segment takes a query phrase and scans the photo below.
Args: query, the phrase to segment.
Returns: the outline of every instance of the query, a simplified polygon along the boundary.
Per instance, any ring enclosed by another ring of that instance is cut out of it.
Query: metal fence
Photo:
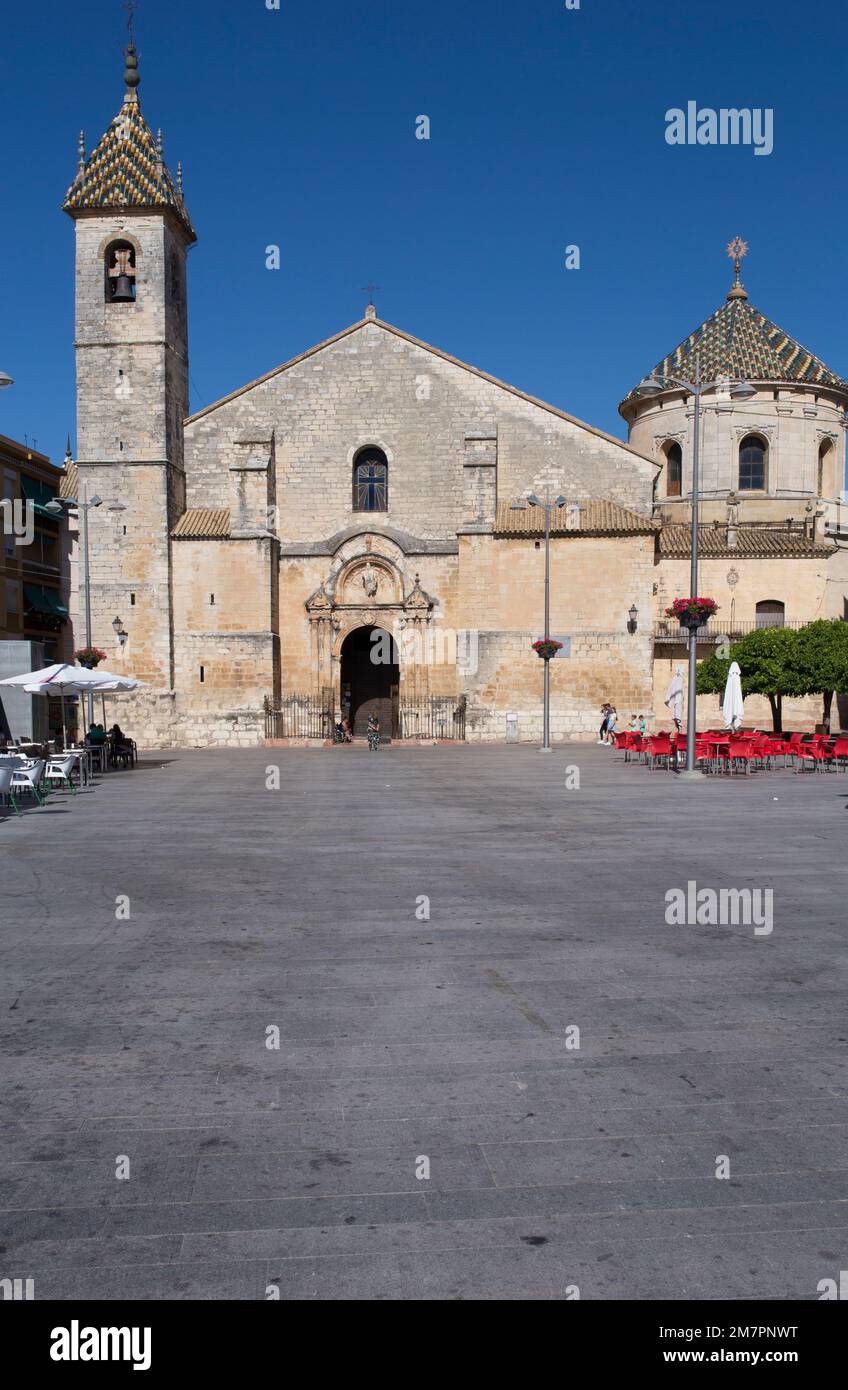
[[[466,699],[462,697],[427,697],[416,700],[401,700],[399,708],[400,739],[421,738],[425,739],[463,741],[466,735]]]
[[[335,701],[329,696],[292,694],[282,698],[277,707],[266,697],[264,705],[265,735],[267,739],[297,738],[302,739],[332,740],[336,718]],[[399,738],[463,741],[466,733],[466,702],[464,697],[427,697],[399,702],[398,710]]]
[[[264,703],[265,725],[265,737],[269,739],[298,738],[323,740],[332,738],[335,712],[332,700],[320,697],[294,694],[282,697],[278,707],[274,707],[267,696]]]
[[[800,620],[784,621],[777,615],[762,615],[757,621],[722,620],[718,618],[712,619],[697,629],[697,639],[705,641],[716,640],[722,637],[737,638],[744,636],[753,631],[777,627],[799,630],[808,624]],[[661,642],[687,643],[689,634],[673,619],[668,619],[654,624],[653,640]]]

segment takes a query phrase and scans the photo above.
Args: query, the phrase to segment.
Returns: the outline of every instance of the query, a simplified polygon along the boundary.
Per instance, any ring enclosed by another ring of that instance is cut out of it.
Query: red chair
[[[837,737],[834,742],[833,747],[833,753],[837,768],[839,771],[839,761],[842,761],[843,770],[848,771],[848,738],[843,738]]]
[[[833,749],[824,743],[812,741],[798,744],[798,757],[795,767],[796,774],[808,763],[812,763],[814,773],[826,766],[828,771],[834,766],[835,760]]]
[[[796,756],[796,746],[785,740],[779,736],[769,736],[765,741],[767,748],[767,758],[772,764],[777,756],[783,756],[783,767],[785,768],[787,764],[787,758]]]
[[[713,741],[696,736],[695,758],[697,763],[702,763],[706,765],[703,770],[708,773],[715,773],[718,769],[718,745]]]
[[[647,761],[653,771],[657,763],[665,759],[665,765],[668,769],[671,764],[671,758],[674,751],[671,739],[668,734],[661,734],[647,738]]]
[[[753,740],[737,738],[730,741],[726,757],[731,775],[732,775],[736,764],[744,761],[746,775],[750,773],[751,761],[756,759],[756,746]]]

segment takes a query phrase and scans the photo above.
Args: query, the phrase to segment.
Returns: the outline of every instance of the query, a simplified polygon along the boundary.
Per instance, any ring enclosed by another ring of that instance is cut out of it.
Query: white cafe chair
[[[46,766],[46,760],[40,759],[13,772],[12,783],[12,792],[24,791],[33,795],[39,805],[43,805],[44,799],[40,790],[44,777]]]

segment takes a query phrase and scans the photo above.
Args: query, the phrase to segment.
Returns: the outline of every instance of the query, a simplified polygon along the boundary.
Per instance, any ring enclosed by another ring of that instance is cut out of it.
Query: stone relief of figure
[[[369,563],[363,572],[361,581],[367,597],[372,598],[376,595],[378,588],[379,580],[377,570]]]

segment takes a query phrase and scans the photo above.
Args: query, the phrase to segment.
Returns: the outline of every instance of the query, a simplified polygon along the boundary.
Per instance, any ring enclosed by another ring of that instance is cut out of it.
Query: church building
[[[627,444],[385,322],[370,302],[360,320],[203,409],[189,414],[186,259],[197,238],[182,191],[140,109],[138,58],[129,45],[122,108],[90,153],[81,138],[78,172],[63,202],[76,230],[77,452],[63,486],[69,496],[97,492],[106,502],[90,516],[90,585],[94,644],[107,651],[109,668],[137,675],[145,689],[112,709],[147,747],[261,743],[266,738],[322,739],[342,716],[361,734],[370,712],[378,712],[383,733],[397,739],[531,740],[540,738],[543,664],[530,646],[544,631],[545,527],[550,520],[550,631],[563,645],[551,668],[552,739],[594,737],[602,701],[668,723],[661,699],[681,651],[679,631],[662,616],[674,597],[687,596],[693,405],[685,389],[698,351],[701,379],[718,383],[703,399],[701,460],[702,591],[720,602],[717,627],[732,637],[760,624],[845,615],[848,586],[841,547],[848,385],[752,306],[738,276],[721,308],[654,369],[662,390],[624,398]],[[817,702],[800,700],[786,715],[811,723]],[[757,388],[744,402],[730,394],[739,379]],[[715,696],[703,710],[714,721]]]

